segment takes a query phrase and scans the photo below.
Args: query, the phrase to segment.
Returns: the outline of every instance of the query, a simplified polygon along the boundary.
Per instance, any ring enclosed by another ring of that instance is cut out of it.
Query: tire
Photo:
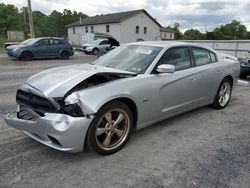
[[[228,104],[230,100],[231,96],[232,88],[232,84],[229,79],[225,78],[224,78],[221,83],[218,89],[216,96],[215,96],[213,104],[211,106],[216,109],[221,109],[225,108]]]
[[[102,155],[107,155],[112,154],[122,149],[126,143],[129,139],[130,135],[131,135],[134,122],[132,113],[128,106],[118,101],[111,101],[103,106],[97,113],[95,117],[91,123],[89,129],[87,133],[86,141],[87,147],[91,150],[96,152]]]
[[[60,55],[61,59],[65,59],[63,60],[69,59],[70,55],[71,54],[67,51],[62,51]]]
[[[31,52],[25,51],[21,53],[20,58],[20,59],[24,61],[28,61],[32,60],[33,55],[32,54]]]
[[[99,49],[95,48],[94,48],[92,52],[95,56],[96,55],[99,53]]]

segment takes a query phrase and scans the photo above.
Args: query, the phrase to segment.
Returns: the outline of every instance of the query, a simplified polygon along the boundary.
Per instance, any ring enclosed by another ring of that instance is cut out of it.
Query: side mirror
[[[33,46],[36,47],[38,47],[38,44],[34,44]]]
[[[170,64],[161,64],[163,65],[159,65],[156,70],[158,73],[174,73],[175,71],[175,66]]]

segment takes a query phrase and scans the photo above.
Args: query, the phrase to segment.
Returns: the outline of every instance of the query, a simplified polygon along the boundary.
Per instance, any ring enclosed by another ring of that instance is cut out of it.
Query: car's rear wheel
[[[70,55],[71,54],[67,51],[63,51],[63,53],[62,51],[60,55],[61,59],[69,59]]]
[[[87,146],[92,150],[98,153],[103,155],[107,155],[112,154],[120,150],[126,143],[130,137],[133,125],[133,117],[131,111],[125,104],[118,101],[113,101],[108,103],[101,108],[97,113],[89,128],[87,135]]]
[[[230,100],[231,96],[232,88],[232,84],[229,79],[225,78],[224,78],[221,83],[218,90],[213,103],[212,106],[213,108],[218,109],[222,109],[226,107]]]
[[[20,58],[21,60],[26,61],[32,60],[33,55],[32,54],[31,52],[25,51],[21,53]]]

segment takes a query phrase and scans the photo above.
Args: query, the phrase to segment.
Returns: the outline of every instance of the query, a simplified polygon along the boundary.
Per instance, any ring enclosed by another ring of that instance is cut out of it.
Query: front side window
[[[192,47],[192,53],[193,53],[196,65],[197,66],[203,66],[201,65],[211,64],[212,62],[210,55],[210,52],[207,50],[200,48],[196,48]]]
[[[172,48],[166,51],[164,55],[163,55],[159,61],[157,66],[163,64],[170,64],[175,66],[175,71],[187,69],[191,67],[191,62],[188,48],[186,47],[178,47],[176,48]]]
[[[97,65],[113,68],[132,72],[143,74],[151,64],[162,49],[161,47],[148,46],[140,45],[123,45],[113,50],[106,54],[95,62],[93,62]]]
[[[44,46],[49,45],[49,40],[48,39],[44,39],[39,41],[36,43],[40,46]]]
[[[136,26],[136,32],[138,35],[139,31],[139,26]]]

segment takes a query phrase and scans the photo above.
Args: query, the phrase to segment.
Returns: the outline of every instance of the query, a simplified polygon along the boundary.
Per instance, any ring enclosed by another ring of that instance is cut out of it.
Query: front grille
[[[17,117],[21,119],[35,121],[41,116],[32,110],[24,107],[25,106],[20,106],[19,112],[17,112]]]
[[[42,116],[45,114],[43,113],[52,113],[57,111],[57,110],[51,102],[47,100],[47,99],[37,95],[30,92],[27,92],[22,90],[18,90],[17,92],[16,99],[17,103],[21,105],[22,106],[27,107],[33,110],[37,113]]]

